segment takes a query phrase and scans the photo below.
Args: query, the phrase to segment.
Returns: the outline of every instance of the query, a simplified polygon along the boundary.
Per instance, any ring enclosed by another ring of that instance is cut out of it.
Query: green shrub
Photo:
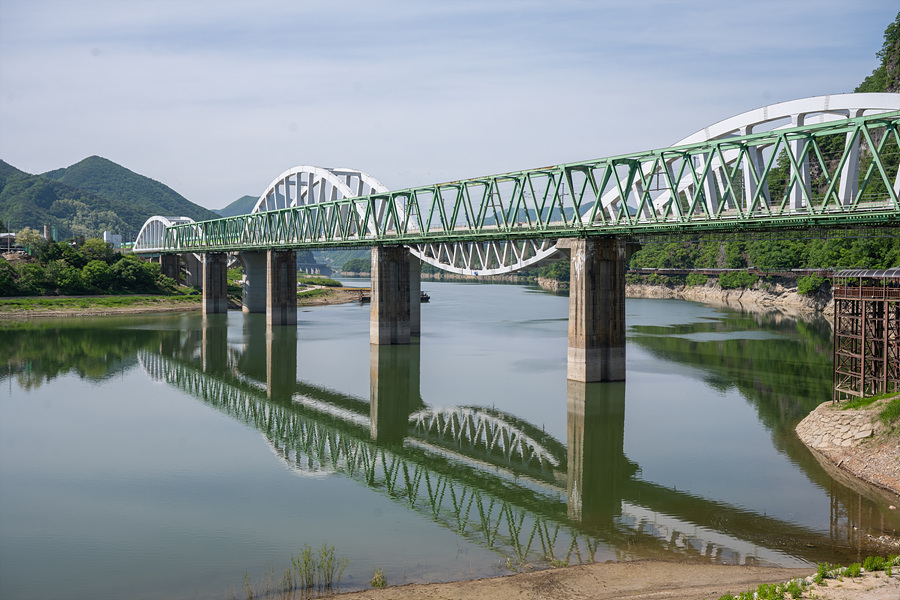
[[[304,285],[315,285],[329,287],[343,287],[341,283],[333,279],[325,277],[301,276],[298,275],[297,282]]]
[[[12,296],[18,293],[18,289],[16,283],[16,270],[5,260],[0,260],[0,296]]]
[[[86,285],[103,290],[107,289],[112,278],[112,271],[109,265],[105,261],[95,259],[88,262],[82,270],[82,277]]]
[[[817,291],[824,285],[831,281],[827,278],[814,275],[810,276],[802,276],[797,279],[798,289],[798,293],[806,295],[813,294]]]
[[[378,569],[373,572],[373,574],[370,583],[373,588],[383,588],[387,586],[386,578],[382,570]]]
[[[858,577],[861,575],[862,565],[859,563],[853,563],[846,568],[845,574],[850,577]]]
[[[759,279],[757,275],[744,271],[733,271],[720,275],[718,280],[719,286],[723,289],[732,289],[749,287],[755,284]]]
[[[863,569],[869,572],[880,571],[884,569],[885,563],[885,559],[881,557],[875,556],[870,556],[865,559],[862,565]]]
[[[341,269],[342,272],[351,272],[355,273],[370,272],[371,268],[371,259],[354,258],[345,262]]]
[[[708,280],[708,276],[704,274],[698,273],[689,273],[686,278],[686,285],[690,287],[697,286],[701,286],[706,284]]]

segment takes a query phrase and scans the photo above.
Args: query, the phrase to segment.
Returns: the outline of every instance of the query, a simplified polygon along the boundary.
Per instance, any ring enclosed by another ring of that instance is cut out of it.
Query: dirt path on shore
[[[337,600],[484,600],[505,599],[528,600],[694,600],[717,599],[726,594],[738,594],[761,584],[780,583],[815,574],[815,568],[789,568],[717,565],[659,561],[635,561],[629,562],[589,564],[488,579],[450,583],[406,585],[336,595]],[[818,598],[822,600],[897,600],[900,596],[900,576],[895,568],[893,577],[888,577],[882,572],[865,574],[861,577],[826,580],[827,586],[819,585],[806,591],[801,598]]]

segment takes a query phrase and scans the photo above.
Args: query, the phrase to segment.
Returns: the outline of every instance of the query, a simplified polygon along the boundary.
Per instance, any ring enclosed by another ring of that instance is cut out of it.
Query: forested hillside
[[[112,200],[43,177],[25,173],[0,160],[0,219],[10,231],[19,231],[27,227],[41,230],[44,225],[55,226],[62,237],[79,236],[96,237],[106,230],[126,234],[130,232],[137,233],[145,217],[135,208],[123,202]]]
[[[250,213],[255,205],[259,198],[255,196],[245,195],[231,203],[224,208],[213,211],[222,217],[231,217]]]
[[[164,184],[134,172],[107,159],[97,156],[91,156],[69,167],[44,173],[44,177],[55,180],[75,188],[87,191],[111,200],[123,202],[135,208],[139,213],[147,215],[187,216],[196,220],[216,219],[218,215],[212,211],[194,204]]]
[[[40,230],[45,225],[55,226],[61,239],[80,236],[87,238],[100,236],[104,230],[122,234],[125,240],[134,238],[147,218],[154,215],[186,216],[199,220],[218,218],[216,214],[189,201],[163,184],[133,172],[109,160],[94,155],[69,167],[38,175],[26,173],[0,160],[0,220],[13,232],[29,227]]]

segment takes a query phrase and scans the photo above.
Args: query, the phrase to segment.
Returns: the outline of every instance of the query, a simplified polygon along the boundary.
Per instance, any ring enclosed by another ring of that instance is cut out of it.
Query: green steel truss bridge
[[[716,123],[666,148],[393,191],[366,173],[352,169],[299,166],[284,172],[271,183],[250,214],[201,222],[179,217],[151,217],[140,232],[134,252],[149,254],[227,252],[253,250],[405,245],[423,261],[456,273],[488,275],[518,270],[555,256],[558,238],[605,236],[618,237],[813,229],[900,226],[900,94],[845,94],[802,99],[763,107]]]
[[[819,562],[838,549],[854,554],[853,542],[840,527],[827,534],[730,505],[678,491],[633,477],[634,465],[605,480],[601,497],[589,500],[589,493],[575,489],[567,479],[576,477],[564,446],[552,439],[532,440],[530,445],[516,440],[537,429],[507,414],[463,407],[434,410],[414,401],[400,440],[385,442],[373,439],[370,403],[299,381],[288,383],[280,399],[271,399],[266,384],[240,372],[238,366],[207,373],[195,357],[200,354],[189,347],[163,353],[141,349],[137,358],[150,376],[184,391],[228,415],[257,429],[285,467],[309,478],[340,474],[392,499],[450,531],[516,561],[555,559],[581,563],[610,558],[613,548],[633,547],[635,556],[691,557],[735,564],[752,564],[795,556]],[[617,559],[625,559],[631,552],[615,551]],[[771,531],[783,532],[773,539]]]

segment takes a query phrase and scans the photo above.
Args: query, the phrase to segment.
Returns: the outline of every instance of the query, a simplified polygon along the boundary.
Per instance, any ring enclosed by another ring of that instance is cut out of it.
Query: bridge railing
[[[710,230],[791,228],[900,223],[899,111],[763,132],[581,162],[400,190],[214,220],[167,227],[162,248],[136,250],[170,252],[397,244],[612,235],[639,235]]]

